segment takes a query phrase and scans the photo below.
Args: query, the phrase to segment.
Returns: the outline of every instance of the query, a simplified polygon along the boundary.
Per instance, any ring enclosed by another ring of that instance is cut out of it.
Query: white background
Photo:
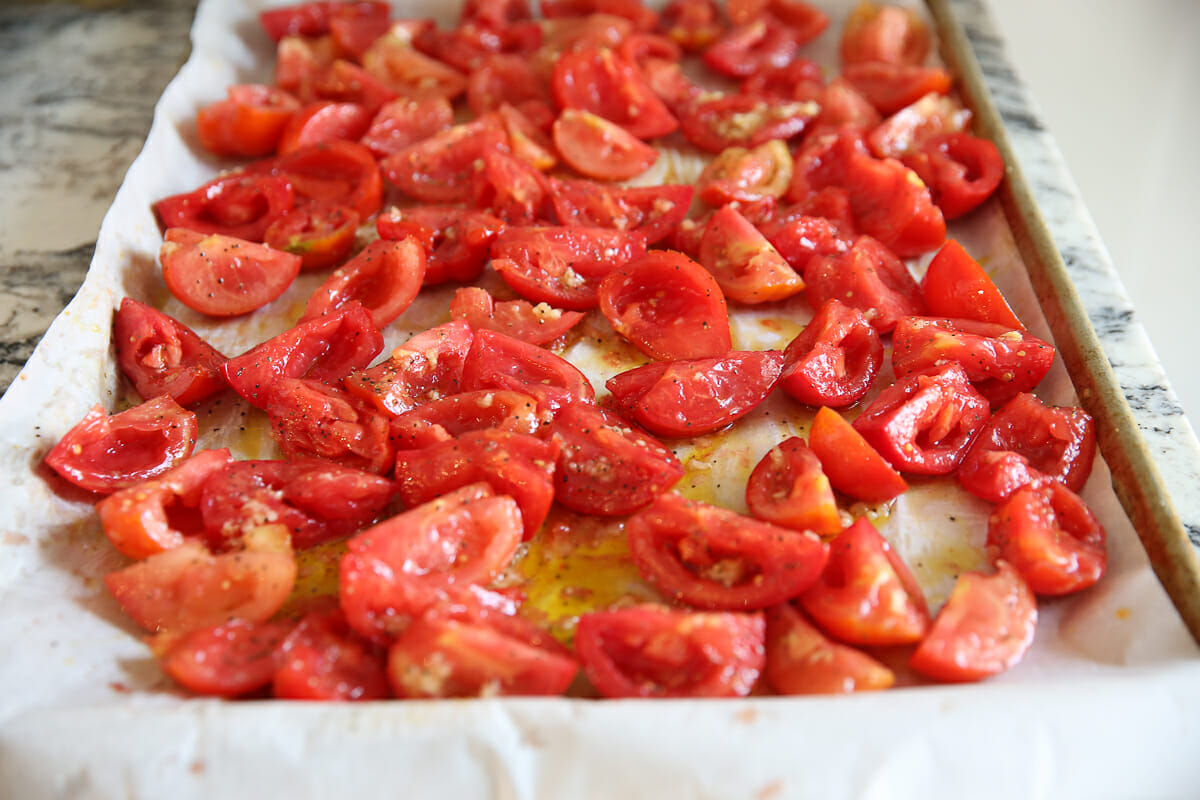
[[[991,6],[1016,67],[1031,89],[1079,187],[1103,239],[1194,428],[1200,426],[1200,102],[1200,3],[1193,0],[991,0]]]

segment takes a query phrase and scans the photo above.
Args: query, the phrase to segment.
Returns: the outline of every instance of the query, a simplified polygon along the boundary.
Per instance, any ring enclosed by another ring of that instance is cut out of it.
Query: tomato
[[[280,664],[273,677],[273,695],[278,698],[306,700],[364,701],[388,697],[388,686],[383,653],[371,643],[360,637],[348,627],[345,617],[339,610],[307,613],[280,645],[277,656]]]
[[[274,74],[274,82],[277,87],[293,94],[301,102],[311,102],[317,99],[314,87],[316,83],[332,65],[336,58],[335,47],[331,36],[325,35],[313,37],[286,35],[278,42]]]
[[[528,0],[465,0],[460,13],[460,24],[472,22],[476,22],[497,29],[502,29],[513,23],[520,22],[531,18],[531,12]]]
[[[669,110],[678,117],[683,116],[694,103],[704,94],[704,90],[691,79],[683,70],[679,62],[650,56],[643,59],[638,66],[643,79],[654,94],[662,100]]]
[[[421,287],[425,271],[425,252],[419,241],[409,238],[398,241],[375,240],[348,262],[333,272],[317,289],[306,304],[304,320],[314,319],[329,314],[351,302],[360,302],[370,312],[372,324],[379,329],[384,328],[402,314],[415,299]]]
[[[660,12],[658,30],[684,50],[690,53],[701,51],[719,37],[724,29],[719,8],[713,0],[671,0]]]
[[[727,308],[722,290],[716,281],[703,267],[680,253],[669,251],[654,251],[618,267],[602,280],[598,296],[600,309],[615,330],[652,358],[667,360],[703,358],[722,355],[732,348]]]
[[[507,137],[502,125],[495,116],[486,115],[471,122],[460,124],[415,143],[384,159],[380,166],[390,181],[406,194],[427,203],[454,203],[468,201],[471,193],[471,178],[476,169],[476,164],[488,152],[508,149]]]
[[[766,650],[765,679],[776,692],[787,695],[836,694],[887,689],[893,685],[895,678],[891,670],[866,654],[847,646],[832,641],[806,620],[800,611],[790,604],[782,604],[766,610]]]
[[[1038,485],[1028,485],[1019,489],[993,511],[988,522],[988,545],[997,556],[1016,570],[1035,594],[1056,596],[1072,593],[1094,585],[1105,574],[1107,559],[1105,530],[1081,498],[1061,483],[1051,481]]]
[[[393,416],[406,412],[427,400],[455,393],[461,390],[463,367],[474,337],[471,327],[463,321],[453,321],[416,335],[392,352],[390,359],[375,366],[352,373],[343,383],[348,391],[373,403],[380,411]]]
[[[207,105],[197,113],[196,132],[201,145],[210,152],[220,156],[249,157],[262,157],[274,153],[291,117],[300,107],[300,103],[291,95],[282,89],[260,84],[243,84],[228,87],[226,99]]]
[[[540,432],[542,425],[550,423],[548,417],[539,411],[536,400],[528,394],[516,391],[492,390],[474,390],[432,400],[398,416],[391,423],[391,437],[398,450],[416,449],[449,440],[468,432],[492,429],[534,435]]]
[[[910,658],[910,665],[922,674],[940,681],[953,682],[977,681],[1009,669],[1021,659],[1033,642],[1038,614],[1035,597],[1019,574],[1004,561],[997,563],[997,572],[989,576],[973,572],[960,574],[949,599],[936,618],[929,633]]]
[[[301,257],[242,239],[218,234],[204,234],[181,228],[171,228],[166,231],[164,243],[160,250],[163,277],[172,294],[189,308],[213,316],[235,316],[248,313],[280,297],[300,271]]]
[[[752,149],[733,147],[725,149],[705,167],[697,181],[697,192],[700,198],[711,205],[719,206],[732,201],[755,202],[767,197],[782,197],[791,182],[793,163],[791,153],[782,141],[772,140]]]
[[[358,213],[350,207],[336,204],[330,205],[312,203],[288,212],[272,223],[264,233],[264,242],[270,247],[301,256],[301,271],[319,270],[342,263],[347,258],[354,247],[360,219]]]
[[[632,178],[648,169],[658,158],[658,151],[615,124],[586,110],[566,108],[559,116],[553,127],[554,142],[564,162],[585,176],[601,180],[618,181]]]
[[[1053,346],[1026,332],[990,323],[931,317],[905,317],[898,322],[893,333],[893,365],[896,375],[900,377],[951,361],[959,362],[977,391],[984,396],[993,407],[999,407],[1018,394],[1034,388],[1049,371],[1056,351]]]
[[[745,78],[740,85],[740,92],[797,101],[820,100],[824,86],[824,72],[817,63],[805,58],[798,57],[783,66],[762,68]]]
[[[679,122],[642,79],[636,67],[610,48],[585,47],[561,54],[554,64],[551,79],[552,92],[560,108],[582,109],[617,124],[638,139],[649,139],[667,135],[678,127]]]
[[[472,112],[478,115],[497,110],[503,104],[518,106],[525,102],[534,101],[550,104],[552,100],[547,82],[537,73],[528,59],[520,55],[508,53],[497,53],[484,56],[479,65],[468,76],[467,91],[467,103]]]
[[[175,521],[199,505],[201,489],[208,478],[231,463],[232,457],[228,449],[201,451],[158,476],[117,491],[97,504],[97,510],[106,536],[118,551],[132,559],[139,560],[184,544],[186,535],[204,532],[202,528]]]
[[[491,330],[477,330],[464,363],[462,377],[462,389],[466,391],[494,388],[520,391],[526,385],[563,388],[574,398],[590,404],[594,399],[595,392],[586,376],[570,362],[545,349]]]
[[[765,627],[760,614],[707,613],[670,609],[652,604],[587,613],[580,617],[575,640],[576,652],[586,678],[605,697],[735,697],[748,695],[763,670]]]
[[[978,207],[996,190],[1005,173],[1003,159],[997,147],[990,141],[962,132],[937,136],[924,143],[921,152],[905,159],[906,164],[915,170],[930,188],[934,201],[942,211],[946,219],[957,219]]]
[[[563,225],[600,227],[642,234],[648,244],[654,244],[667,237],[686,214],[691,203],[694,189],[691,185],[669,185],[653,187],[630,187],[608,186],[590,181],[571,181],[551,178],[553,201],[558,218]]]
[[[528,56],[542,41],[542,31],[535,23],[528,21],[508,26],[498,27],[471,20],[451,30],[443,30],[431,25],[412,37],[412,43],[421,52],[449,65],[464,74],[479,68],[489,56],[502,52],[513,52]]]
[[[541,226],[512,228],[499,235],[491,248],[492,265],[510,287],[527,300],[577,311],[587,310],[598,305],[599,284],[617,266],[645,255],[647,246],[641,235],[620,230],[579,226]]]
[[[814,102],[782,102],[777,98],[739,93],[722,95],[698,101],[681,117],[681,126],[684,137],[698,148],[717,154],[730,146],[754,147],[774,139],[787,140],[803,132],[812,118],[820,111]]]
[[[842,76],[836,76],[824,89],[818,99],[821,110],[815,122],[813,132],[820,130],[835,130],[848,126],[863,131],[872,130],[882,122],[882,116],[862,93]]]
[[[147,631],[184,632],[223,623],[235,618],[255,622],[264,622],[278,611],[291,592],[296,576],[296,565],[284,527],[268,525],[255,529],[245,537],[245,550],[214,555],[200,542],[190,541],[104,576],[105,586],[131,619]]]
[[[793,398],[808,405],[839,407],[851,405],[861,399],[871,387],[883,361],[883,347],[879,335],[862,312],[833,298],[822,304],[813,320],[787,345],[781,381],[783,389]]]
[[[271,386],[267,408],[272,434],[286,457],[292,459],[315,457],[345,466],[375,473],[384,473],[391,467],[393,451],[389,438],[389,420],[363,399],[321,381],[278,377]]]
[[[863,150],[862,131],[855,127],[845,126],[831,130],[815,130],[804,138],[800,146],[795,152],[792,179],[786,197],[793,202],[803,201],[814,193],[829,186],[844,186],[846,182],[845,175],[845,163],[851,153]]]
[[[817,38],[829,26],[830,20],[827,14],[819,8],[802,0],[771,0],[768,4],[770,12],[791,30],[801,44],[805,44]]]
[[[542,0],[540,7],[545,18],[578,17],[594,14],[601,14],[621,17],[634,23],[635,30],[646,31],[654,29],[658,22],[658,13],[647,7],[639,0]]]
[[[626,37],[619,45],[617,49],[621,56],[629,62],[635,65],[644,76],[643,64],[646,60],[651,59],[679,62],[684,54],[678,44],[669,38],[655,33],[643,32],[635,32]]]
[[[45,456],[45,463],[70,483],[92,492],[110,493],[163,474],[192,454],[198,430],[197,416],[163,394],[124,411],[107,417],[99,403],[91,408],[80,422],[73,426]]]
[[[474,207],[487,209],[510,225],[528,225],[552,216],[548,180],[542,173],[525,162],[507,153],[490,151],[483,154],[482,162],[471,177],[471,200]]]
[[[880,158],[901,158],[910,153],[919,152],[927,141],[944,134],[956,133],[969,129],[973,113],[956,100],[932,92],[891,115],[867,134],[866,141],[872,153]]]
[[[839,256],[849,251],[853,241],[843,237],[839,223],[824,217],[793,213],[789,210],[783,210],[772,220],[765,225],[760,225],[768,241],[784,259],[798,274],[803,275],[813,258],[819,256]],[[830,196],[823,193],[839,190],[822,190],[821,196]]]
[[[362,68],[357,62],[357,57],[353,63],[343,58],[336,58],[329,66],[312,77],[310,84],[313,95],[321,100],[352,104],[362,107],[373,117],[382,106],[397,99],[398,93]],[[345,136],[330,138],[355,138]]]
[[[656,435],[667,437],[699,436],[727,426],[749,413],[764,401],[777,382],[783,361],[783,355],[776,351],[728,352],[717,357],[683,361],[655,362],[620,373],[609,379],[606,384],[618,408],[625,414]]]
[[[631,428],[617,415],[584,403],[573,402],[559,409],[549,428],[550,436],[560,447],[555,476],[556,499],[563,506],[577,512],[605,516],[623,516],[647,505],[678,482],[684,473],[683,467],[671,452],[651,437]]]
[[[316,381],[337,381],[353,370],[365,368],[383,348],[383,338],[371,320],[370,314],[356,302],[342,308],[300,324],[227,361],[222,369],[230,386],[255,407],[265,408],[281,394],[273,385],[280,378],[307,378]]]
[[[556,695],[564,693],[580,668],[567,650],[528,623],[512,617],[510,623],[522,626],[529,633],[520,636],[486,623],[448,619],[422,618],[411,624],[389,649],[388,671],[393,691],[398,697],[421,698]]]
[[[942,95],[947,94],[952,87],[953,79],[949,72],[939,67],[928,67],[916,65],[898,65],[879,62],[865,62],[847,66],[841,75],[856,89],[882,114],[893,114],[931,93]]]
[[[266,229],[294,206],[294,194],[291,184],[283,177],[235,173],[227,176],[217,178],[190,192],[161,199],[154,203],[153,210],[162,229],[183,228],[203,234],[220,234],[257,242],[263,241]]]
[[[929,628],[930,618],[921,590],[905,563],[867,519],[861,518],[840,533],[831,543],[827,566],[810,588],[799,597],[803,608],[825,632],[844,642],[861,645],[895,645],[916,643],[924,637]]]
[[[553,476],[557,449],[555,445],[527,434],[493,430],[468,431],[454,439],[417,450],[405,450],[397,454],[395,469],[401,498],[410,507],[429,501],[453,489],[479,482],[486,482],[499,494],[509,495],[517,502],[524,527],[524,539],[531,539],[546,518],[554,498]]]
[[[233,698],[270,686],[278,664],[277,649],[293,627],[293,622],[250,622],[234,618],[226,623],[194,630],[171,642],[160,658],[160,664],[164,672],[185,688],[202,695]]]
[[[374,636],[381,632],[396,633],[449,593],[492,580],[512,560],[522,536],[521,512],[512,497],[495,495],[485,483],[463,487],[386,520],[352,537],[347,543],[348,551],[341,561],[339,592],[341,604],[351,626],[364,635]]]
[[[832,536],[840,533],[842,526],[831,483],[824,473],[820,460],[799,437],[790,437],[767,452],[751,472],[745,494],[747,505],[752,515],[767,522],[800,531],[811,531],[820,536]]]
[[[698,261],[713,275],[727,299],[746,304],[755,304],[782,300],[795,294],[804,288],[803,280],[766,239],[733,205],[725,205],[713,214],[705,227],[699,246]]]
[[[413,144],[451,127],[453,120],[453,109],[449,101],[444,98],[434,97],[430,98],[400,98],[385,104],[377,111],[361,141],[377,159],[381,160]]]
[[[946,234],[945,221],[940,210],[933,204],[929,191],[916,174],[894,159],[876,159],[861,150],[855,149],[844,158],[844,180],[859,229],[878,240],[901,258],[913,257],[937,248],[944,242]],[[839,146],[847,147],[843,141]]]
[[[474,287],[465,287],[457,290],[450,306],[451,319],[461,319],[467,322],[474,328],[492,330],[534,345],[545,345],[562,336],[584,318],[583,314],[576,311],[566,311],[541,303],[536,306],[525,300],[496,301],[485,289]]]
[[[931,49],[931,34],[915,10],[889,5],[883,5],[864,0],[852,10],[844,28],[840,45],[842,60],[847,65],[868,62],[920,65]]]
[[[357,62],[375,41],[388,33],[392,26],[390,15],[390,4],[381,3],[382,13],[357,16],[334,16],[329,23],[330,34],[339,53]]]
[[[725,32],[704,51],[702,58],[705,64],[717,73],[734,78],[744,78],[768,69],[777,69],[787,66],[796,57],[800,44],[794,32],[769,13],[764,13]]]
[[[830,408],[821,407],[814,418],[809,433],[809,447],[820,459],[823,471],[835,489],[856,499],[869,503],[879,503],[889,501],[907,490],[907,484],[897,471],[843,418]]]
[[[462,73],[450,66],[421,53],[404,37],[391,32],[375,40],[362,56],[362,64],[366,71],[397,92],[400,96],[413,98],[440,97],[451,100],[466,90],[466,79]]]
[[[964,369],[955,361],[939,367],[910,374],[883,391],[854,422],[854,429],[899,471],[921,475],[938,475],[953,472],[988,419],[988,402],[971,385]]]
[[[373,117],[373,111],[366,106],[353,102],[335,102],[321,101],[306,106],[294,113],[285,127],[278,146],[279,155],[287,155],[306,148],[340,140],[356,142],[367,132]]]
[[[377,219],[377,230],[382,238],[395,240],[414,235],[421,240],[426,249],[426,261],[424,285],[433,285],[449,281],[466,282],[474,280],[482,273],[495,240],[506,227],[505,221],[489,213],[448,206],[421,206],[402,209],[392,207]]]
[[[545,171],[554,167],[558,162],[555,147],[548,134],[556,118],[556,114],[548,102],[530,100],[521,104],[520,108],[505,103],[500,105],[497,112],[505,128],[513,155],[536,170]]]
[[[1032,394],[1021,393],[997,411],[975,441],[960,467],[957,476],[961,485],[973,494],[994,503],[1000,503],[1017,489],[1027,484],[1053,479],[1061,482],[1074,492],[1080,491],[1091,471],[1096,447],[1094,424],[1090,415],[1078,408],[1047,407]]]
[[[920,313],[923,308],[919,287],[902,261],[880,242],[868,236],[860,236],[845,254],[812,257],[805,268],[804,280],[811,303],[818,309],[834,298],[861,311],[879,334],[890,332],[901,318]]]
[[[390,14],[390,5],[386,2],[371,2],[367,0],[355,0],[343,2],[306,2],[267,10],[260,13],[259,20],[265,32],[276,42],[288,35],[316,36],[329,32],[337,19],[386,19]]]
[[[118,363],[144,400],[166,394],[183,406],[192,406],[225,388],[221,367],[226,358],[188,327],[166,314],[126,296],[114,317],[113,341],[116,349]]]
[[[301,459],[292,461],[239,461],[210,476],[202,487],[200,506],[204,527],[211,546],[223,549],[235,546],[257,526],[269,521],[285,526],[295,547],[302,549],[352,533],[373,522],[397,491],[394,482],[374,474],[317,459]]]
[[[920,284],[928,312],[933,315],[992,323],[1024,332],[1025,328],[994,283],[983,269],[956,240],[947,240],[929,264]]]
[[[345,205],[354,209],[364,220],[379,211],[382,200],[382,181],[379,168],[369,149],[355,142],[337,140],[303,148],[269,161],[257,162],[248,167],[248,171],[266,172],[287,177],[292,184],[297,197],[320,203]]]

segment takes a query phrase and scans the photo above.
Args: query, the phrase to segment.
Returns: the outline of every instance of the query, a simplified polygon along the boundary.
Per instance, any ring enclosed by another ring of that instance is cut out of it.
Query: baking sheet
[[[1084,494],[1110,533],[1110,573],[1098,588],[1063,602],[1044,603],[1035,648],[1018,668],[980,686],[911,688],[865,697],[704,702],[595,702],[557,699],[311,706],[289,703],[225,703],[179,699],[98,579],[124,562],[101,536],[85,493],[56,492],[42,478],[41,456],[99,398],[111,409],[124,399],[107,340],[113,309],[126,294],[152,301],[195,326],[231,355],[287,326],[313,284],[296,286],[265,315],[212,325],[168,298],[153,262],[161,239],[148,209],[154,199],[197,186],[221,166],[194,147],[192,123],[196,108],[221,97],[227,84],[266,78],[271,48],[256,30],[254,6],[230,0],[202,2],[193,32],[194,54],[161,99],[151,133],[103,225],[89,278],[0,404],[0,457],[11,484],[0,491],[0,640],[7,643],[0,680],[0,784],[16,797],[205,796],[345,796],[355,790],[440,797],[459,791],[470,797],[791,797],[820,792],[865,796],[1186,795],[1200,775],[1188,756],[1200,751],[1200,731],[1187,715],[1200,709],[1199,654],[1156,580],[1099,464]],[[901,502],[880,528],[910,559],[935,603],[955,569],[978,557],[982,503],[946,523],[950,499],[929,492]],[[954,232],[988,268],[1036,333],[1047,335],[998,208],[991,208]],[[424,300],[389,333],[389,344],[436,321],[446,298]],[[227,403],[201,419],[210,447],[242,424],[241,409]],[[1072,401],[1070,384],[1059,364],[1041,394],[1058,404]],[[756,316],[781,313],[775,309],[743,315],[734,338],[761,343]],[[445,4],[415,1],[412,14],[453,13]],[[803,428],[800,414],[779,425]]]

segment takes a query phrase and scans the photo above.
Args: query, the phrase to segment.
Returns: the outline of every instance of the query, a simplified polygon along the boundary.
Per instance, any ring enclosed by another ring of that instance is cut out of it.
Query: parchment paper
[[[205,0],[193,28],[193,54],[159,102],[152,130],[103,224],[89,277],[0,404],[0,462],[8,479],[0,495],[0,796],[17,798],[304,797],[684,798],[849,796],[876,797],[1189,797],[1200,788],[1200,655],[1157,582],[1099,463],[1083,495],[1109,531],[1110,572],[1099,586],[1070,599],[1043,603],[1035,648],[1015,670],[978,686],[912,687],[859,697],[698,702],[605,702],[564,699],[309,705],[277,702],[229,703],[183,699],[162,675],[134,629],[104,590],[99,578],[125,562],[105,541],[92,512],[93,497],[44,478],[43,455],[98,400],[111,410],[131,400],[117,373],[109,343],[112,310],[126,294],[153,302],[192,326],[232,355],[294,323],[319,276],[301,281],[263,315],[214,324],[168,298],[155,262],[161,239],[148,207],[159,197],[193,188],[222,167],[195,146],[193,120],[197,107],[222,97],[227,84],[268,79],[272,48],[256,26],[256,6],[233,0]],[[987,506],[956,490],[921,485],[879,520],[881,531],[906,555],[935,606],[943,599],[957,572],[980,564]],[[783,398],[774,398],[719,443],[737,456],[711,460],[680,448],[692,481],[712,480],[698,490],[737,508],[747,468],[786,433],[803,432],[807,417]],[[1049,337],[998,208],[988,208],[952,231],[989,270],[1034,332]],[[262,418],[229,401],[202,409],[200,446],[231,444],[245,457],[267,457]],[[783,307],[737,313],[734,330],[738,348],[784,345],[808,316],[799,301]],[[436,292],[420,301],[388,333],[389,346],[443,319],[450,294]],[[614,371],[577,343],[565,354],[581,362],[598,387]],[[1060,364],[1039,393],[1053,403],[1070,404],[1073,392]],[[453,9],[434,0],[412,0],[402,14],[451,18]],[[656,168],[676,180],[695,174],[696,160],[676,154]],[[829,59],[835,34],[828,34],[816,53]]]

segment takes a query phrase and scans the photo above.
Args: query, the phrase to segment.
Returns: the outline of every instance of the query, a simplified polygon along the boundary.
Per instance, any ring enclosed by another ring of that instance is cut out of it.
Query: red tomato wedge
[[[194,630],[172,641],[159,660],[163,670],[181,686],[202,695],[233,698],[259,690],[271,684],[279,663],[279,646],[295,626],[291,621],[255,622],[235,619],[228,622]]]
[[[714,277],[728,299],[739,303],[752,304],[778,301],[794,295],[804,288],[803,279],[756,228],[733,205],[725,205],[714,213],[706,225],[699,246],[699,261]]]
[[[862,312],[835,299],[830,299],[823,304],[805,329],[791,341],[784,352],[785,359],[781,377],[782,388],[793,398],[808,405],[838,407],[851,405],[861,399],[870,388],[883,362],[883,346],[878,333]]]
[[[113,340],[117,353],[118,364],[143,398],[147,399],[166,394],[183,406],[191,406],[224,389],[226,384],[220,368],[227,359],[188,327],[166,314],[126,296],[114,318]]]
[[[580,618],[575,639],[576,652],[586,677],[601,694],[609,698],[631,697],[735,697],[748,695],[763,670],[765,627],[761,614],[695,612],[650,605],[642,605],[585,614]]]
[[[301,198],[311,202],[326,204],[340,204],[353,208],[364,221],[379,211],[382,201],[383,185],[379,167],[370,151],[363,145],[356,142],[336,140],[302,148],[274,159],[257,162],[247,167],[247,172],[272,174],[286,177],[292,185],[299,204]]]
[[[1003,158],[995,144],[965,132],[956,132],[934,137],[924,143],[919,153],[905,157],[905,163],[913,169],[930,188],[934,201],[948,221],[965,215],[979,206],[996,190],[1005,174]]]
[[[246,240],[215,234],[207,235],[180,228],[171,228],[166,232],[160,255],[164,280],[174,296],[193,310],[214,316],[238,316],[257,309],[278,298],[291,284],[300,270],[301,257]]]
[[[759,519],[794,530],[811,531],[820,536],[833,536],[841,532],[842,525],[831,483],[824,473],[821,462],[815,453],[798,437],[790,437],[767,452],[751,472],[746,488],[746,502],[751,514]]]
[[[787,140],[801,134],[819,111],[819,106],[814,102],[779,101],[779,99],[760,95],[728,94],[699,100],[690,107],[681,119],[681,127],[684,137],[693,145],[708,152],[719,153],[731,146],[752,148],[775,139]]]
[[[931,92],[915,102],[896,112],[870,131],[866,138],[866,143],[873,154],[880,158],[890,157],[903,159],[907,155],[921,152],[927,141],[945,134],[960,132],[969,128],[973,114],[955,99]],[[920,174],[920,169],[904,162]],[[922,174],[922,179],[929,183]]]
[[[908,487],[902,476],[838,413],[827,407],[822,407],[816,412],[809,434],[809,448],[818,456],[824,473],[835,489],[856,499],[871,503],[886,502],[902,494]]]
[[[931,93],[943,95],[949,92],[953,84],[953,76],[943,68],[908,64],[900,65],[875,61],[848,65],[841,74],[851,84],[882,114],[893,114]]]
[[[554,143],[564,162],[586,177],[609,181],[627,180],[641,174],[656,162],[659,155],[657,149],[643,142],[616,124],[586,110],[566,108],[554,123],[552,132]]]
[[[495,388],[521,391],[524,386],[553,387],[563,389],[571,397],[587,403],[594,401],[595,392],[585,374],[568,361],[541,347],[489,330],[475,331],[474,339],[465,361],[462,376],[462,389],[466,391]]]
[[[468,201],[471,194],[471,180],[476,168],[476,162],[492,151],[506,151],[509,147],[506,133],[502,125],[494,115],[486,115],[471,122],[460,124],[419,141],[385,158],[380,165],[384,175],[404,193],[425,203],[455,203]]]
[[[842,34],[840,51],[843,63],[881,62],[895,64],[921,64],[930,51],[932,42],[929,30],[914,10],[863,0],[851,11]]]
[[[751,412],[764,401],[777,382],[783,361],[783,355],[776,351],[734,351],[718,357],[670,362],[655,362],[620,373],[609,379],[606,384],[620,410],[652,433],[666,437],[699,436],[725,427]]]
[[[945,682],[967,682],[981,680],[1009,669],[1021,659],[1033,642],[1037,619],[1036,599],[1025,582],[1009,563],[999,561],[996,574],[988,576],[973,572],[960,575],[949,599],[936,618],[928,634],[910,658],[910,666],[924,675]]]
[[[723,355],[732,348],[728,312],[722,290],[714,278],[701,266],[682,254],[670,251],[653,251],[619,267],[604,278],[599,287],[599,308],[614,329],[647,355],[660,360],[696,359]]]
[[[805,610],[824,631],[840,641],[861,645],[895,645],[916,643],[924,637],[929,628],[930,620],[923,594],[905,563],[868,520],[861,518],[836,537],[829,547],[829,559],[825,569],[809,589],[801,595],[800,601]]]
[[[819,309],[835,298],[861,311],[879,334],[891,332],[901,318],[920,313],[923,308],[919,287],[904,263],[883,244],[868,236],[860,236],[848,252],[812,258],[805,267],[804,280],[812,304]]]
[[[720,9],[713,0],[670,0],[660,12],[658,29],[665,36],[686,51],[692,53],[700,51],[712,43],[724,30]]]
[[[285,177],[234,173],[211,181],[190,192],[161,199],[154,204],[153,209],[161,227],[165,229],[182,228],[204,234],[220,234],[256,242],[262,242],[269,227],[292,209],[295,199],[291,183]]]
[[[381,411],[391,416],[399,415],[416,407],[427,400],[455,393],[461,390],[463,367],[474,338],[474,332],[466,322],[454,321],[418,334],[392,352],[390,359],[368,369],[360,369],[345,379],[344,384],[348,391],[372,403]]]
[[[448,100],[438,97],[423,98],[400,98],[384,104],[375,114],[368,129],[361,140],[376,158],[382,160],[413,144],[450,128],[454,119],[453,108]]]
[[[655,244],[668,237],[677,225],[686,215],[691,204],[694,191],[693,186],[676,184],[654,187],[629,187],[611,186],[591,181],[562,180],[551,178],[552,199],[559,221],[565,226],[591,226],[618,230],[641,234],[648,244]]]
[[[300,107],[300,103],[291,95],[282,89],[260,84],[244,84],[228,87],[226,99],[206,106],[197,113],[196,132],[201,145],[211,153],[222,156],[247,157],[263,157],[274,153],[291,117]]]
[[[379,216],[376,226],[381,238],[393,241],[415,236],[426,250],[426,264],[424,282],[426,286],[449,282],[466,282],[474,280],[483,272],[494,241],[506,228],[505,221],[489,213],[452,206],[418,206],[403,208],[390,208]]]
[[[284,156],[301,150],[335,141],[357,142],[368,130],[374,115],[372,109],[356,102],[337,102],[321,101],[305,106],[293,114],[284,129],[277,148],[278,155]]]
[[[471,178],[471,202],[474,207],[487,209],[511,225],[529,225],[552,217],[548,180],[542,173],[524,161],[509,154],[496,151],[487,151],[482,158],[482,164],[477,163],[475,171]]]
[[[264,234],[264,242],[275,249],[299,255],[302,259],[301,270],[306,271],[322,269],[340,264],[346,260],[355,246],[357,230],[361,220],[357,212],[348,206],[311,203],[287,212],[268,227]]]
[[[763,13],[726,31],[704,51],[702,59],[709,68],[722,75],[734,78],[745,78],[766,70],[783,68],[794,60],[801,44],[794,30],[783,24],[771,14]]]
[[[637,68],[611,49],[596,47],[584,47],[563,53],[555,62],[551,77],[552,92],[560,108],[588,111],[616,124],[638,139],[650,139],[672,133],[678,126],[678,121],[641,78]]]
[[[535,306],[525,300],[496,301],[486,290],[478,287],[465,287],[458,289],[450,305],[451,318],[467,321],[473,328],[492,330],[534,345],[545,345],[559,338],[583,319],[583,314],[576,311],[565,311],[542,302]]]
[[[464,75],[452,67],[420,52],[403,36],[394,31],[375,40],[362,56],[362,63],[365,70],[401,96],[417,98],[439,97],[449,100],[463,93],[466,88],[466,79]]]
[[[697,195],[711,205],[720,206],[730,202],[756,202],[768,197],[780,198],[785,193],[792,179],[793,158],[786,145],[778,140],[772,140],[752,149],[737,147],[728,148],[720,153],[705,167],[697,181]]]
[[[930,262],[920,284],[926,307],[931,315],[979,321],[1002,325],[1022,332],[1025,328],[995,284],[983,269],[956,240],[948,240]]]
[[[273,436],[288,459],[315,458],[374,473],[383,473],[390,469],[394,452],[390,442],[388,419],[366,401],[335,386],[319,380],[279,377],[270,386],[266,409]]]
[[[351,260],[333,272],[311,296],[305,308],[304,321],[331,314],[351,302],[359,302],[370,313],[372,324],[377,328],[382,329],[399,317],[416,298],[424,279],[426,258],[424,248],[414,239],[408,238],[397,241],[377,240],[372,242]]]
[[[513,432],[531,435],[538,433],[543,424],[549,424],[549,417],[541,412],[535,399],[528,394],[516,391],[490,390],[468,391],[429,401],[395,418],[391,426],[392,441],[399,450],[415,449],[450,440],[467,432],[488,430]]]
[[[828,548],[813,532],[788,530],[709,504],[689,500],[669,491],[628,519],[626,528],[631,556],[640,573],[656,585],[666,598],[708,610],[749,610],[765,608],[799,595],[818,578],[828,556]]]
[[[790,604],[782,604],[766,610],[766,654],[765,679],[776,692],[787,695],[836,694],[887,689],[893,685],[895,677],[891,670],[866,654],[851,647],[830,640],[804,618],[800,611]]]
[[[160,396],[109,417],[98,404],[89,410],[82,420],[69,430],[45,457],[45,463],[66,480],[88,491],[110,493],[163,474],[192,454],[198,430],[197,416],[166,396]]]
[[[304,616],[279,646],[277,658],[280,662],[272,681],[273,695],[278,698],[304,700],[364,701],[388,697],[388,688],[383,651],[348,628],[344,614],[334,609],[329,611],[315,611]]]

